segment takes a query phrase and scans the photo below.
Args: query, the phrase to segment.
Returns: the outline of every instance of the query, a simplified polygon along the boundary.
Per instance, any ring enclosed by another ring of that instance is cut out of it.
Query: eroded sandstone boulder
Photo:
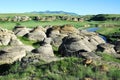
[[[104,53],[112,54],[116,54],[116,52],[114,48],[114,45],[107,43],[102,43],[104,44],[99,44],[98,47],[97,51],[100,51]]]
[[[30,29],[29,29],[24,26],[15,26],[13,30],[13,31],[15,34],[15,35],[19,36],[23,36],[27,34],[28,32],[29,34]]]
[[[45,33],[41,27],[35,27],[34,29],[27,34],[25,35],[28,39],[38,41],[43,41],[44,38],[46,38],[46,34]]]
[[[33,46],[27,45],[22,45],[18,46],[25,49],[24,50],[27,52],[30,52],[35,49]]]
[[[53,42],[52,41],[52,45],[56,45],[54,46],[59,47],[62,42],[62,39],[70,34],[75,33],[73,34],[78,34],[79,32],[76,28],[71,25],[66,24],[68,25],[58,26],[54,26],[47,29],[46,33],[48,37],[51,37]]]
[[[103,43],[105,43],[104,39],[103,41],[101,37],[98,37],[100,36],[93,32],[92,33],[90,32],[82,32],[79,34],[71,34],[63,39],[63,41],[59,48],[59,53],[63,56],[68,56],[74,53],[83,52],[91,52],[96,50],[97,49],[97,45]]]
[[[20,21],[27,21],[32,19],[28,16],[15,16],[11,18],[11,21],[15,21],[13,22]]]
[[[14,32],[4,29],[0,28],[0,45],[23,45],[21,41],[18,39],[17,38],[14,33]]]
[[[49,56],[47,57],[51,56],[54,56],[53,50],[51,45],[50,44],[51,41],[50,38],[45,38],[43,42],[40,47],[36,49],[36,53],[41,55],[42,56]]]
[[[117,53],[114,48],[115,46],[111,44],[107,43],[102,43],[104,44],[100,44],[96,47],[98,47],[96,51],[103,52],[105,54],[107,54],[113,56],[117,58],[120,58],[120,54],[117,54]]]
[[[69,24],[65,24],[67,25],[60,26],[60,30],[59,30],[61,34],[66,34],[75,33],[79,33],[79,31],[73,26]]]
[[[26,57],[26,52],[24,48],[19,46],[6,46],[8,47],[4,47],[3,49],[0,49],[0,65],[5,64],[11,64],[16,61],[19,60],[21,60],[25,55]]]

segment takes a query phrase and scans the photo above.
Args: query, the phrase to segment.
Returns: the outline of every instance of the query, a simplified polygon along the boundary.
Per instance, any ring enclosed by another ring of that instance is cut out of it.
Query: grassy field
[[[120,78],[120,70],[116,68],[110,68],[109,71],[100,71],[98,65],[90,65],[86,67],[85,68],[84,64],[81,62],[85,59],[81,58],[72,57],[68,57],[64,59],[59,61],[55,61],[50,63],[45,63],[44,61],[40,61],[40,62],[36,64],[34,63],[30,63],[25,67],[24,68],[22,67],[20,62],[17,62],[11,65],[11,66],[8,71],[4,71],[5,75],[0,75],[0,80],[41,80],[39,79],[44,80],[84,80],[85,77],[92,78],[95,80],[119,80]],[[86,21],[82,22],[64,21],[59,20],[53,21],[36,21],[30,20],[32,21],[20,22],[0,22],[0,27],[5,28],[11,30],[18,24],[25,26],[29,28],[31,28],[35,27],[39,25],[39,26],[43,26],[43,27],[47,25],[61,25],[70,24],[76,27],[76,28],[80,28],[82,29],[89,28],[87,27],[83,27],[86,25],[90,25],[89,27],[100,27],[97,25],[101,25],[105,24],[110,25],[108,24],[117,25],[119,26],[115,27],[108,27],[102,26],[97,32],[101,34],[106,36],[116,32],[120,32],[120,23],[117,21]],[[39,48],[37,47],[41,46],[34,41],[26,39],[28,38],[22,37],[18,37],[23,43],[27,45],[31,45],[35,47],[35,48]],[[120,63],[120,60],[113,57],[109,55],[103,54],[102,53],[98,55],[102,57],[102,60],[107,61]],[[45,16],[45,15],[37,14],[0,14],[0,17],[7,17],[5,16],[13,17],[14,15],[25,16]],[[53,47],[54,52],[57,52],[54,54],[58,57],[60,57],[60,56],[57,51],[58,51],[58,48],[54,46]],[[56,15],[58,14],[53,14]],[[120,15],[115,15],[118,16]],[[108,64],[107,66],[109,66]],[[2,71],[1,69],[0,71]],[[46,15],[47,16],[47,13]]]
[[[88,21],[83,22],[79,22],[67,21],[58,20],[56,21],[33,21],[19,22],[0,22],[0,27],[5,28],[10,30],[14,28],[15,25],[19,24],[25,26],[29,28],[31,28],[35,27],[39,25],[40,26],[53,25],[61,25],[70,24],[76,27],[77,28],[84,27],[86,25],[92,24],[93,25],[97,23],[93,22],[86,22]]]
[[[104,27],[100,28],[97,32],[103,35],[107,35],[106,36],[116,32],[120,32],[120,27],[110,27],[112,28],[108,27]]]
[[[0,79],[3,80],[28,80],[26,79],[33,80],[40,80],[38,79],[45,80],[84,80],[85,77],[90,78],[92,78],[96,80],[119,80],[120,76],[118,75],[120,75],[120,71],[119,69],[111,68],[106,72],[107,71],[102,71],[99,69],[99,65],[97,66],[90,65],[90,66],[85,67],[82,63],[83,59],[81,58],[70,57],[68,58],[63,59],[65,60],[56,61],[58,62],[53,62],[46,64],[43,63],[45,62],[40,62],[36,64],[30,63],[32,64],[29,64],[25,67],[23,68],[21,67],[19,62],[17,62],[11,66],[12,67],[8,70],[10,71],[4,72],[5,73],[9,72],[10,73],[4,76],[0,76]],[[106,58],[105,56],[104,58]]]
[[[32,21],[20,22],[0,22],[0,27],[2,27],[10,30],[13,29],[16,24],[20,24],[27,27],[31,28],[35,27],[39,25],[41,26],[50,25],[58,25],[71,24],[77,28],[79,28],[83,27],[87,25],[91,25],[88,27],[93,27],[97,26],[98,27],[100,25],[115,25],[116,27],[116,25],[120,27],[120,22],[118,21],[89,21],[85,20],[84,22],[80,22],[68,21],[57,20],[53,21],[38,21],[30,20]],[[30,16],[28,17],[37,16],[70,16],[72,15],[62,14],[39,14],[35,13],[37,14],[33,13],[35,14],[31,13],[10,13],[8,14],[0,14],[0,17],[6,17],[21,16]],[[106,17],[114,17],[112,16],[116,17],[119,17],[120,15],[118,14],[111,14]],[[79,17],[88,18],[88,20],[91,16],[92,18],[92,15],[87,15],[85,16],[77,16],[77,17]],[[76,16],[73,16],[71,17],[76,17]]]

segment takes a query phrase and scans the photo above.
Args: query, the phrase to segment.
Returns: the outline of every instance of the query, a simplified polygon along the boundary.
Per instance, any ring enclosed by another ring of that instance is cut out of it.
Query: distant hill
[[[75,15],[79,15],[76,13],[71,12],[59,11],[34,11],[29,13],[34,13],[47,14],[62,14]]]

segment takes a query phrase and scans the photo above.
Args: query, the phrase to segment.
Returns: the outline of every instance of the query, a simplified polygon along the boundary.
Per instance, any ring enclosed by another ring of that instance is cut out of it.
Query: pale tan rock
[[[5,64],[11,64],[16,61],[19,60],[21,60],[25,55],[26,57],[26,52],[24,48],[17,46],[10,46],[6,47],[0,50],[0,65]]]

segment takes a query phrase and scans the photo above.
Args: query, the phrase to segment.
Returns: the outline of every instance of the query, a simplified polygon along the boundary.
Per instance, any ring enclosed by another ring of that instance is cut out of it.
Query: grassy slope
[[[40,62],[36,64],[31,64],[33,63],[26,65],[28,66],[24,68],[20,67],[20,63],[17,63],[13,64],[9,71],[6,71],[10,73],[9,74],[5,76],[1,77],[0,78],[2,80],[13,79],[17,80],[16,79],[22,80],[26,79],[24,80],[30,79],[37,80],[41,79],[42,80],[83,80],[83,78],[88,77],[93,78],[97,80],[119,80],[120,76],[118,75],[120,75],[120,71],[119,69],[111,68],[110,68],[108,72],[100,71],[99,68],[92,65],[85,67],[82,63],[83,59],[82,58],[68,57],[70,58],[66,58],[66,59],[55,62],[47,63],[49,64],[44,64],[44,62]]]

